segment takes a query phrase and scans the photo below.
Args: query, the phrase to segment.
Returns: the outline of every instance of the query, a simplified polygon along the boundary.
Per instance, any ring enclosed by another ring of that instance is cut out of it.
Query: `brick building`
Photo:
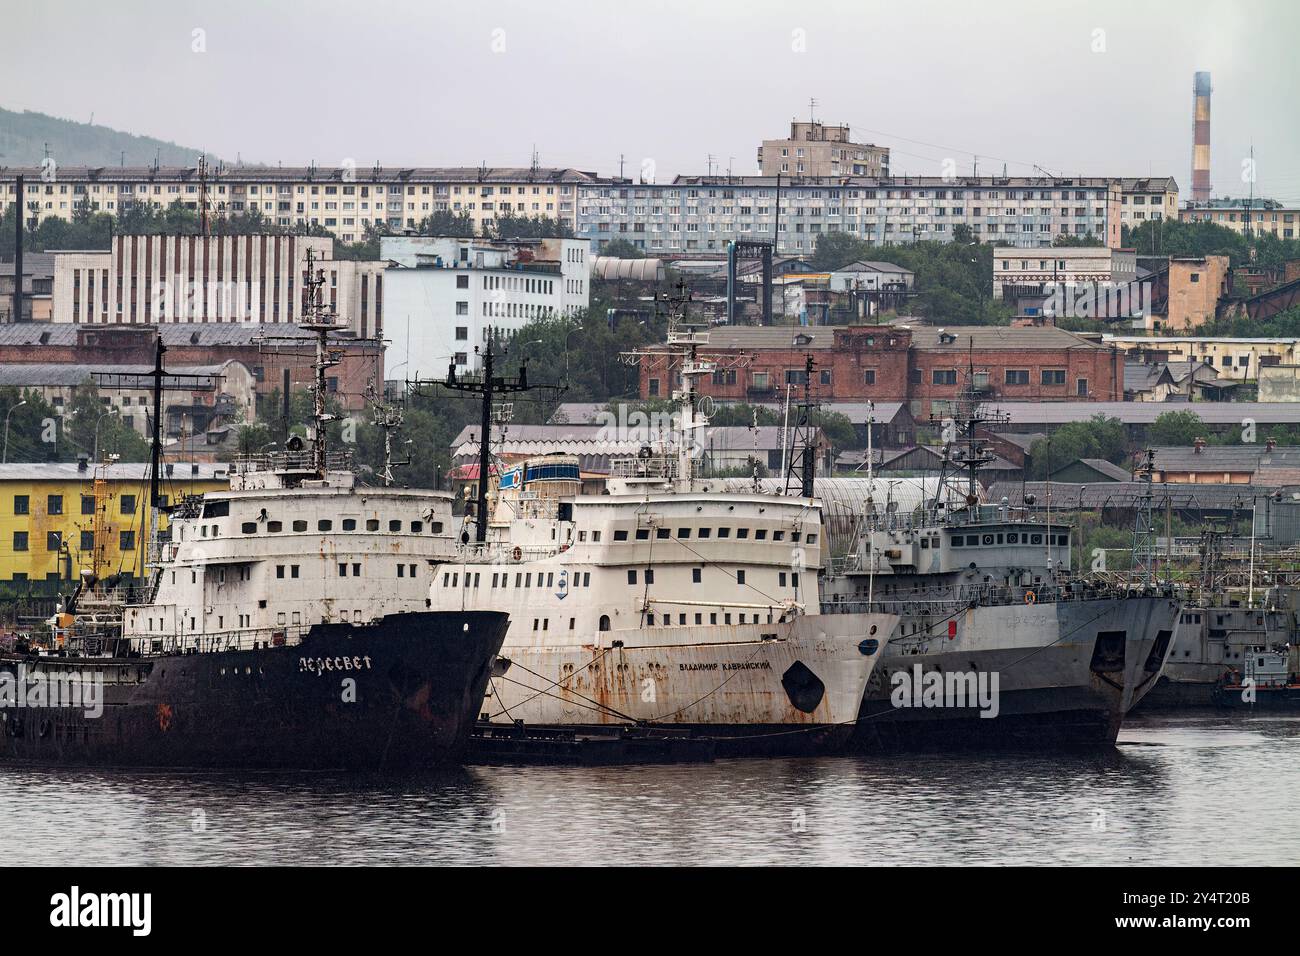
[[[252,372],[257,403],[282,386],[287,369],[292,390],[306,387],[312,381],[315,349],[313,333],[289,322],[273,327],[228,323],[180,323],[151,326],[137,324],[89,325],[49,323],[0,324],[0,363],[34,363],[109,366],[153,366],[156,334],[162,332],[168,368],[220,365],[231,360],[242,363]],[[377,389],[383,389],[384,347],[373,339],[360,340],[339,334],[330,349],[339,353],[342,360],[328,372],[329,391],[347,411],[364,410],[366,386],[373,381]]]
[[[813,356],[812,395],[821,402],[905,402],[916,418],[946,414],[964,386],[968,368],[973,367],[976,388],[991,400],[1046,402],[1123,400],[1123,352],[1115,347],[1059,328],[857,326],[792,328],[731,327],[714,329],[704,354],[718,362],[713,378],[702,383],[701,390],[718,400],[753,403],[783,401],[788,385],[797,399],[803,387],[806,356]],[[668,397],[677,377],[664,358],[642,362],[640,395],[648,399]]]

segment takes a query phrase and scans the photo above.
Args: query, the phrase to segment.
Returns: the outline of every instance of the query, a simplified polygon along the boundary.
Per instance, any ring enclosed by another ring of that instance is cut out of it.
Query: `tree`
[[[418,234],[424,236],[437,236],[463,238],[473,238],[475,234],[473,221],[467,212],[455,213],[440,209],[421,221],[417,230]]]
[[[1168,446],[1190,446],[1196,438],[1205,436],[1205,424],[1196,413],[1189,411],[1169,411],[1157,417],[1148,430],[1147,435],[1150,444]]]
[[[532,217],[524,216],[515,216],[507,214],[496,219],[492,227],[487,231],[491,237],[501,240],[516,239],[573,238],[572,229],[555,218],[540,215]]]
[[[645,258],[645,252],[630,241],[622,238],[616,238],[603,244],[600,253],[603,256],[615,258],[632,259]]]
[[[1101,247],[1105,244],[1090,232],[1084,236],[1076,236],[1062,233],[1057,235],[1052,242],[1052,247],[1060,248],[1071,247]]]
[[[75,448],[75,452],[93,458],[97,451],[101,461],[108,454],[118,454],[122,461],[143,461],[149,458],[150,444],[141,434],[121,419],[119,409],[113,405],[109,396],[102,396],[92,381],[88,380],[74,389],[66,420],[68,442]]]
[[[1127,438],[1125,428],[1120,420],[1102,415],[1096,415],[1086,421],[1070,422],[1060,427],[1047,438],[1034,442],[1030,449],[1030,473],[1036,479],[1045,479],[1053,472],[1080,459],[1087,458],[1100,458],[1118,464],[1127,457]]]

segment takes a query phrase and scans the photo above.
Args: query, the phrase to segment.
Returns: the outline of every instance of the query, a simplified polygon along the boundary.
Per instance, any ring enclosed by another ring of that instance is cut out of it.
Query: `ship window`
[[[755,540],[765,540],[767,536],[767,529],[759,529],[755,531]]]
[[[697,626],[702,624],[702,614],[697,612],[694,616],[694,622]]]
[[[546,587],[553,587],[554,577],[553,572],[547,574],[547,580]],[[539,579],[540,581],[540,574]]]
[[[928,538],[921,538],[920,545],[922,549],[929,549],[930,543]]]
[[[356,520],[351,518],[345,518],[342,522],[342,530],[347,531],[354,531],[356,528]]]
[[[636,540],[648,540],[649,536],[649,529],[636,529],[635,536]]]
[[[732,614],[728,611],[724,616],[724,622],[728,625],[732,624]]]
[[[627,540],[627,530],[616,530],[614,534],[614,541],[623,541]]]
[[[208,537],[208,529],[207,525],[201,525],[201,537]]]
[[[584,577],[583,586],[588,588],[590,585],[590,572],[584,572],[583,577]]]
[[[1002,545],[1004,542],[1004,534],[997,534],[997,544]]]
[[[230,502],[226,500],[206,502],[203,507],[202,518],[208,518],[225,517],[229,515]],[[83,513],[92,513],[86,512],[83,506]]]
[[[431,533],[435,534],[439,534],[443,532],[443,522],[432,522],[430,529]]]
[[[710,625],[717,625],[717,612],[710,612]]]
[[[698,530],[698,538],[702,539],[706,539],[710,537],[711,533],[711,529],[707,527],[703,527]]]
[[[993,545],[995,540],[993,534],[984,534],[983,537],[983,545]]]
[[[952,540],[952,547],[957,548],[964,547],[964,537],[960,535],[955,535]]]
[[[299,577],[299,572],[300,566],[295,564],[296,565],[291,565],[291,577],[295,579]]]
[[[637,572],[634,568],[627,571],[627,583],[634,586],[637,582]]]
[[[539,630],[539,619],[533,619],[533,631],[535,632]]]
[[[738,528],[736,534],[737,539],[747,539],[749,536],[749,528]]]
[[[276,565],[276,575],[277,579],[283,579],[284,577],[285,566],[281,565]]]
[[[718,538],[730,538],[731,529],[728,527],[720,527],[718,530]]]
[[[400,578],[405,576],[405,565],[399,563],[397,567],[398,577]],[[468,574],[467,576],[467,586],[468,584]]]
[[[301,624],[301,612],[295,611],[292,614],[292,622],[295,626]]]
[[[412,521],[410,524],[410,529],[412,533],[421,533],[423,530],[423,522],[419,521]]]
[[[797,532],[792,532],[791,538],[792,542],[799,542],[801,538],[801,533],[796,531]]]
[[[787,576],[786,572],[779,572],[778,579],[778,585],[781,587],[785,587],[787,583]]]
[[[367,519],[366,524],[366,531],[379,531],[379,523],[378,519]]]
[[[697,584],[702,582],[702,569],[698,568],[692,568],[692,582]]]
[[[664,527],[656,528],[656,539],[668,539],[670,536],[670,532],[668,528]]]
[[[601,540],[601,536],[602,532],[599,530],[594,530],[592,533],[592,542],[598,542]]]
[[[1018,533],[1007,533],[1006,539],[1008,544],[1015,544],[1019,543],[1019,537]]]
[[[524,587],[526,588],[532,586],[532,577],[531,573],[525,573]]]
[[[599,630],[603,632],[610,630],[611,626],[609,615],[602,615],[599,620]]]
[[[571,617],[569,620],[569,630],[575,630],[576,619]]]
[[[304,520],[296,520],[292,522],[292,530],[295,532],[305,532],[307,529],[307,522]]]
[[[332,530],[332,521],[327,519],[318,520],[318,531],[326,532]]]
[[[285,619],[286,617],[284,612],[277,612],[277,624],[281,625],[285,624]]]
[[[1043,543],[1042,536],[1041,534],[1031,534],[1029,543],[1032,545],[1039,545]]]
[[[352,563],[352,576],[360,576],[361,572],[361,565],[358,563]]]
[[[680,539],[686,539],[690,538],[690,528],[679,528],[676,536]]]
[[[338,566],[338,575],[342,577],[347,575],[347,563],[339,563]]]
[[[389,520],[388,530],[391,532],[400,532],[402,527],[401,521],[397,519]]]
[[[653,569],[646,569],[644,575],[646,585],[647,584],[654,584],[654,573]]]
[[[785,536],[785,532],[779,530],[773,532],[773,541],[783,541]]]
[[[736,573],[736,580],[738,584],[745,584],[745,571],[739,568]]]
[[[812,545],[816,543],[817,539],[817,534],[808,534],[806,537],[806,544]]]
[[[578,534],[578,538],[579,542],[585,542],[587,538],[587,532],[584,530],[580,530]]]
[[[267,531],[270,533],[278,533],[282,531],[282,522],[278,521],[268,521],[267,526]]]
[[[686,625],[686,613],[679,613],[679,625]]]

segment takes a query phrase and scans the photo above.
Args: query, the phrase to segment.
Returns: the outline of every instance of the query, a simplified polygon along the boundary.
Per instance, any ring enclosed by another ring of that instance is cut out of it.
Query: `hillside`
[[[49,153],[59,165],[76,166],[150,165],[157,159],[161,165],[190,166],[196,163],[200,150],[144,136],[139,136],[96,125],[62,119],[35,112],[15,112],[0,108],[0,166],[37,166],[42,162],[47,144]]]

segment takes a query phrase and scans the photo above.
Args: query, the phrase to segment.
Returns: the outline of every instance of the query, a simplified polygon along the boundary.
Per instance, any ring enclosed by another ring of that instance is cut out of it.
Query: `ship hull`
[[[827,753],[843,749],[851,739],[862,694],[896,620],[891,614],[803,616],[784,624],[760,624],[702,628],[652,628],[619,634],[614,646],[506,647],[484,703],[485,718],[494,723],[523,722],[526,726],[621,725],[672,726],[716,739],[719,756]]]
[[[867,750],[969,748],[1051,749],[1113,746],[1126,714],[1152,689],[1168,656],[1178,627],[1178,604],[1168,598],[1143,597],[1085,600],[1048,604],[965,608],[955,614],[950,638],[947,622],[938,626],[939,636],[907,631],[918,623],[905,618],[869,685],[854,739],[855,747]],[[987,693],[964,700],[920,691],[931,674],[975,679]]]
[[[0,758],[37,763],[140,767],[419,770],[458,760],[463,754],[494,659],[508,627],[508,616],[497,612],[391,614],[369,625],[324,624],[311,627],[299,644],[230,651],[112,659],[6,656],[0,659],[0,675],[48,685],[72,672],[102,677],[102,713],[95,715],[82,698],[78,706],[15,704],[0,709]]]

